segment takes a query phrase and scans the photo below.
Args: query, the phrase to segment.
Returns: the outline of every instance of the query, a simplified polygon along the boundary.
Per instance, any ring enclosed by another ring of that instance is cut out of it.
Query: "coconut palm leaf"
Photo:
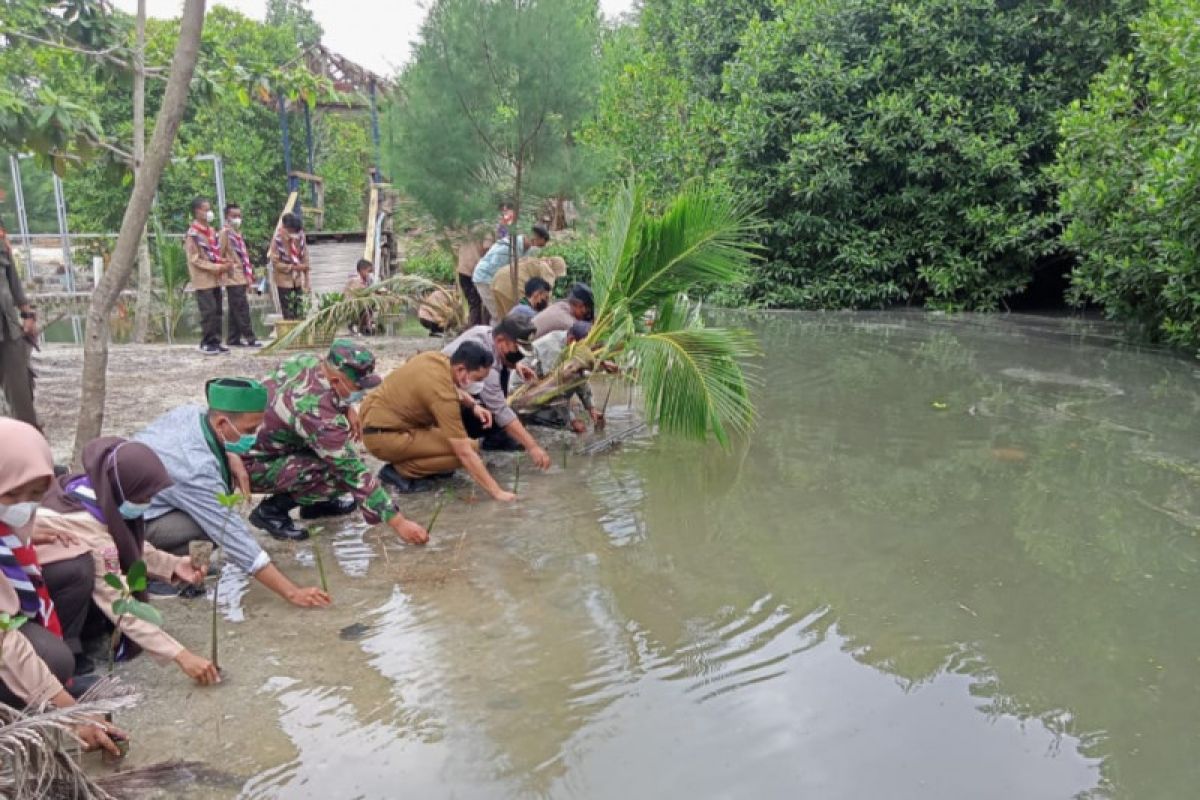
[[[748,207],[721,190],[696,186],[689,187],[671,201],[661,216],[650,216],[643,211],[645,203],[641,190],[631,183],[616,198],[596,269],[603,287],[603,298],[598,297],[597,319],[623,310],[636,318],[679,293],[733,284],[741,280],[755,256],[757,234],[762,225]]]
[[[729,431],[744,432],[752,427],[755,416],[749,393],[749,381],[743,369],[743,362],[759,354],[756,341],[749,332],[716,328],[693,327],[633,336],[626,343],[626,350],[643,395],[646,418],[664,431],[702,440],[711,435],[723,446],[729,445]]]
[[[286,334],[271,342],[259,352],[267,354],[305,340],[313,333],[329,334],[358,321],[366,312],[378,315],[392,314],[405,309],[414,309],[420,305],[422,297],[430,290],[439,288],[437,284],[423,277],[412,275],[396,275],[367,289],[352,291],[340,301],[328,305],[306,319]]]

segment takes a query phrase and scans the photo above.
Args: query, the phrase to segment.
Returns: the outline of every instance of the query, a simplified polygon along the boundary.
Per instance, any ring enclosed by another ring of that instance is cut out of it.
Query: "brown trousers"
[[[453,471],[462,465],[455,454],[448,438],[437,428],[401,432],[384,432],[365,434],[363,440],[366,447],[374,456],[390,463],[401,474],[409,478],[421,478]]]
[[[31,345],[23,338],[13,340],[0,338],[0,383],[6,396],[11,416],[39,428],[34,403],[34,376],[30,365]]]

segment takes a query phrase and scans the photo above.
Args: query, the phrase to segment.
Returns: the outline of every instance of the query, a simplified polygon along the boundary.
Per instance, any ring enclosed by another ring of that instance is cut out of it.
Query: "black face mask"
[[[542,311],[546,309],[549,304],[548,300],[540,300],[531,306],[537,311]]]
[[[524,356],[519,350],[515,350],[508,353],[503,357],[508,366],[515,366],[523,360]]]

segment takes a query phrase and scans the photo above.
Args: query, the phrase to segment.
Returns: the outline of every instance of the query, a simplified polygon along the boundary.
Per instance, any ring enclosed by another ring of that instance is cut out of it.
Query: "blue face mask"
[[[131,520],[137,519],[143,516],[150,506],[150,503],[135,503],[131,501],[124,501],[119,507],[119,512],[124,519]]]
[[[364,398],[366,394],[366,390],[355,390],[347,397],[347,402],[353,404],[360,403]]]

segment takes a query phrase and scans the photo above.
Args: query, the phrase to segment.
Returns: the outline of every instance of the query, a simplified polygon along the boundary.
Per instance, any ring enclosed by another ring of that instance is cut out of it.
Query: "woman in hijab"
[[[75,705],[75,700],[62,685],[71,679],[74,663],[70,649],[61,639],[61,628],[30,539],[38,504],[53,480],[53,465],[49,446],[36,428],[14,419],[0,418],[0,442],[5,443],[0,453],[0,612],[28,620],[16,631],[0,632],[0,701],[17,708],[50,706],[61,708]],[[87,750],[102,747],[118,758],[121,752],[110,737],[125,737],[120,730],[98,719],[92,724],[80,725],[74,730]]]
[[[39,545],[38,555],[46,564],[70,553],[61,542],[80,543],[90,552],[93,566],[89,584],[92,602],[115,624],[118,620],[111,607],[121,595],[103,580],[106,572],[124,577],[135,561],[145,561],[148,575],[166,581],[176,580],[201,585],[207,567],[195,568],[188,557],[170,555],[146,543],[144,514],[154,496],[173,483],[157,455],[147,445],[114,437],[104,437],[88,442],[82,453],[83,471],[58,478],[47,493],[37,518],[36,535],[58,540],[51,544]],[[153,623],[127,615],[120,622],[121,632],[131,645],[145,650],[160,664],[175,663],[186,674],[204,686],[220,681],[217,669],[210,661],[194,654]]]

